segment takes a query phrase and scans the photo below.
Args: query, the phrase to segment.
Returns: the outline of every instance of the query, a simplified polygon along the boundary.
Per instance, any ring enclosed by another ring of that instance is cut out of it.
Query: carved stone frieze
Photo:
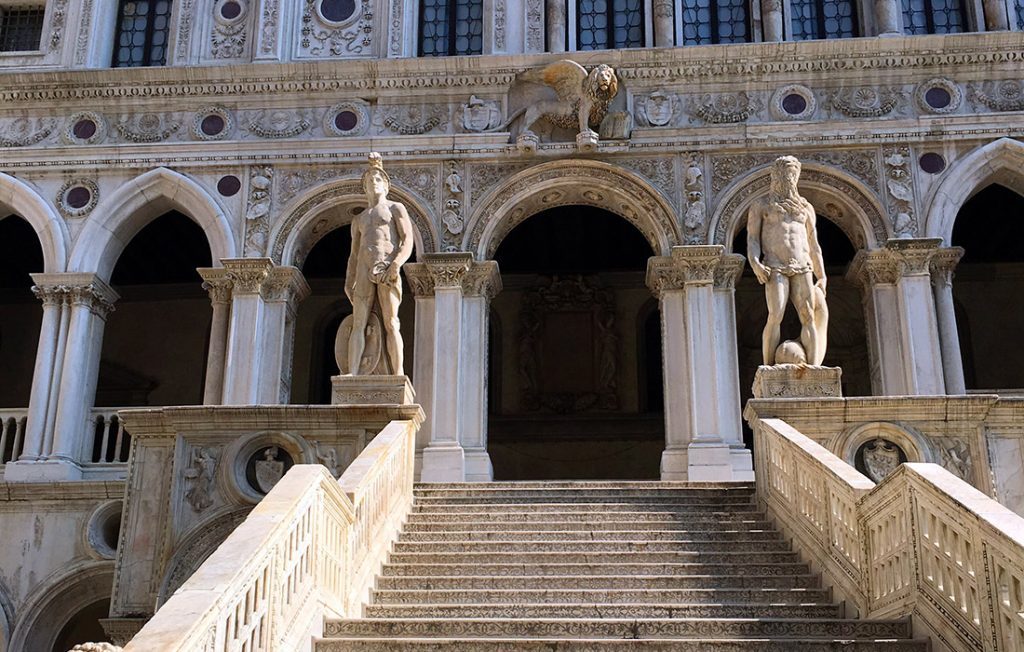
[[[274,110],[261,110],[248,112],[242,115],[241,120],[245,130],[252,134],[261,138],[275,139],[292,138],[299,136],[310,128],[312,122],[307,111],[300,110],[276,109]]]
[[[915,213],[914,202],[914,194],[910,169],[910,158],[909,147],[897,147],[884,149],[883,156],[886,168],[886,186],[888,199],[889,213],[894,234],[898,237],[912,237],[918,233],[918,225]]]
[[[636,104],[637,120],[639,124],[645,126],[658,127],[678,124],[682,113],[682,103],[677,95],[663,90],[655,90],[648,95],[639,99]]]
[[[210,34],[210,53],[213,58],[230,60],[243,57],[249,37],[249,3],[244,0],[234,0],[240,9],[238,15],[230,19],[224,17],[220,9],[223,2],[213,2],[213,19]]]
[[[183,62],[188,61],[191,44],[191,37],[192,31],[197,19],[195,8],[195,0],[182,0],[180,11],[178,12],[179,19],[176,42],[176,57],[178,61]]]
[[[277,47],[278,31],[278,26],[280,18],[279,0],[262,0],[262,23],[260,37],[259,53],[262,55],[270,55],[274,53]]]
[[[470,183],[469,194],[473,202],[478,201],[493,190],[500,182],[529,167],[530,163],[470,163],[468,167]]]
[[[24,147],[38,144],[53,134],[56,125],[52,119],[20,117],[0,122],[0,147]]]
[[[435,105],[417,104],[415,105],[400,105],[378,106],[374,114],[374,122],[382,132],[400,135],[419,135],[434,132],[446,132],[449,124],[449,116],[450,110],[448,105]]]
[[[909,108],[908,93],[900,87],[850,86],[825,91],[822,106],[832,117],[837,115],[852,118],[878,118],[893,114],[900,115],[906,113]]]
[[[507,10],[505,0],[493,0],[493,38],[494,50],[498,52],[504,51],[506,47],[506,32]]]
[[[415,165],[413,166],[397,166],[388,169],[391,179],[398,182],[405,187],[414,192],[432,206],[436,204],[438,193],[438,177],[439,169],[437,165]]]
[[[706,240],[707,220],[707,206],[705,198],[705,186],[702,162],[702,157],[699,153],[693,152],[684,155],[683,167],[684,171],[684,178],[683,183],[685,195],[682,223],[685,245],[702,244]]]
[[[57,0],[50,6],[50,37],[49,41],[51,50],[57,50],[61,45],[66,27],[68,8],[68,0]]]
[[[157,113],[147,112],[145,113],[122,116],[113,123],[114,129],[119,133],[121,137],[130,142],[141,143],[151,143],[165,141],[181,127],[181,121],[173,121],[168,117]]]
[[[616,163],[627,169],[634,171],[644,177],[660,190],[667,200],[674,205],[679,205],[676,195],[675,168],[674,157],[630,158],[616,159]]]
[[[345,178],[356,178],[361,167],[353,164],[344,166],[321,166],[297,168],[278,169],[277,182],[275,189],[275,194],[272,198],[275,205],[280,206],[285,204],[302,191],[317,184]]]
[[[394,57],[398,57],[402,55],[403,35],[404,0],[390,0],[390,4],[391,8],[389,20],[390,25],[389,29],[388,46],[389,56]]]
[[[544,42],[545,38],[544,29],[544,4],[543,0],[526,0],[526,27],[527,31],[526,40],[528,52],[542,52],[544,49]]]
[[[962,439],[952,438],[937,441],[943,467],[967,482],[973,482],[972,463],[972,457],[969,443]]]
[[[967,97],[970,104],[975,110],[986,109],[999,112],[1024,110],[1024,81],[1013,79],[1015,80],[989,81],[969,84]]]
[[[447,169],[442,191],[442,200],[441,221],[443,228],[442,243],[446,250],[457,250],[456,241],[463,231],[465,226],[463,214],[464,196],[463,166],[460,161],[453,160],[446,162]]]
[[[85,63],[88,50],[89,41],[92,34],[91,25],[93,10],[93,0],[83,0],[81,8],[81,16],[76,43],[74,59],[76,66],[80,66]]]
[[[700,121],[710,124],[727,124],[745,122],[752,117],[756,116],[764,107],[764,100],[758,95],[742,91],[733,93],[706,93],[702,95],[690,98],[689,103],[690,122],[696,122]]]
[[[469,100],[462,108],[462,125],[465,130],[471,132],[481,132],[497,128],[501,122],[501,111],[498,101],[485,99],[472,95]]]
[[[801,160],[828,164],[850,173],[862,181],[870,188],[877,192],[880,187],[875,150],[861,150],[818,151],[800,152]],[[777,157],[777,153],[771,152],[716,156],[712,158],[712,191],[718,193],[737,177],[757,167],[768,164]]]
[[[303,55],[316,57],[363,56],[372,54],[374,23],[374,9],[370,0],[362,0],[350,17],[336,24],[328,21],[321,16],[316,6],[316,0],[304,0],[301,21],[300,49]]]
[[[273,166],[254,166],[250,169],[249,182],[249,191],[246,205],[244,247],[246,256],[261,256],[265,253],[269,228],[269,219],[272,203],[272,198],[274,171]]]

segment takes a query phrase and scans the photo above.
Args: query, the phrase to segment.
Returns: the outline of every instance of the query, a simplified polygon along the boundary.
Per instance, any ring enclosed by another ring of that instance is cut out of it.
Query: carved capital
[[[497,261],[485,261],[480,263],[474,262],[464,280],[463,288],[465,296],[476,297],[483,297],[490,300],[502,290],[502,283]]]
[[[964,254],[964,249],[960,247],[939,248],[931,259],[930,264],[931,281],[934,287],[951,287],[955,269]]]
[[[721,258],[719,263],[714,272],[714,285],[715,289],[734,289],[737,281],[742,274],[746,261],[742,255],[738,254],[725,254]]]
[[[876,285],[885,284],[895,284],[899,277],[899,269],[894,259],[887,250],[861,250],[856,255],[846,275],[847,279],[868,289]]]
[[[670,257],[653,257],[648,261],[647,284],[656,296],[660,296],[664,290],[683,289],[687,286],[715,284],[722,273],[721,281],[725,282],[726,268],[719,272],[719,266],[727,259],[726,267],[736,265],[732,256],[725,257],[723,245],[695,245],[673,247]],[[742,271],[742,262],[737,270]]]
[[[461,288],[466,297],[484,297],[490,300],[503,289],[498,264],[494,261],[474,262],[470,253],[456,252],[451,253],[425,254],[423,263],[410,263],[403,267],[408,284],[415,296],[433,296],[436,288]]]
[[[228,271],[224,268],[197,268],[197,272],[203,279],[202,288],[207,291],[213,304],[225,304],[230,302],[232,293],[233,282],[228,276]]]
[[[893,256],[898,268],[901,277],[926,275],[930,274],[930,262],[939,249],[942,240],[938,238],[915,238],[913,239],[890,239],[887,243],[885,249]]]
[[[227,278],[232,282],[233,292],[240,294],[258,294],[274,266],[273,261],[269,258],[235,258],[222,260],[226,273]]]
[[[414,296],[418,297],[423,296],[433,296],[433,282],[429,271],[424,263],[407,263],[402,268],[406,281]]]
[[[473,264],[473,257],[471,253],[459,252],[455,253],[437,253],[424,255],[424,263],[429,273],[435,291],[439,289],[461,289],[465,278]]]
[[[94,273],[61,273],[51,274],[31,274],[34,284],[32,292],[43,302],[44,306],[61,304],[75,306],[84,306],[104,320],[114,309],[114,305],[120,295]]]
[[[277,302],[298,303],[309,295],[310,289],[302,273],[298,268],[290,266],[277,266],[270,270],[260,292],[266,302]]]

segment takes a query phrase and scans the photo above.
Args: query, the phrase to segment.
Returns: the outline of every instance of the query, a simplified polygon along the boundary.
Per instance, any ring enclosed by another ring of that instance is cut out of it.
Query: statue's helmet
[[[391,184],[390,177],[384,169],[382,155],[378,152],[371,152],[368,157],[368,169],[362,174],[361,181],[364,192],[369,192],[367,188],[367,183],[376,175],[380,175],[383,179],[389,191]]]

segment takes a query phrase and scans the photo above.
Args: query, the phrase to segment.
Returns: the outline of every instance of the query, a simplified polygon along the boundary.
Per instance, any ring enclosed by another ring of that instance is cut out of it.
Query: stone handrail
[[[878,486],[823,447],[779,419],[754,419],[758,498],[786,533],[795,539],[797,549],[816,566],[852,611],[851,616],[886,618],[913,615],[915,630],[932,638],[933,650],[982,649],[1001,652],[1024,650],[1024,519],[935,464],[903,464]]]
[[[294,465],[239,526],[124,648],[126,652],[219,652],[308,649],[312,637],[320,634],[324,617],[358,616],[378,569],[411,504],[416,426],[413,421],[393,421],[372,440],[337,482],[321,465]]]

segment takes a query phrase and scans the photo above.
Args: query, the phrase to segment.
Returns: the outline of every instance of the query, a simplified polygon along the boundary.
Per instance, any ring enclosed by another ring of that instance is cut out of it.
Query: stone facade
[[[752,3],[749,43],[684,47],[681,4],[649,1],[642,48],[578,53],[577,11],[554,1],[487,0],[482,21],[482,57],[418,58],[418,1],[359,0],[347,18],[328,20],[319,0],[239,2],[237,14],[219,3],[179,0],[172,5],[165,66],[110,69],[117,2],[49,0],[38,51],[0,54],[0,219],[14,214],[32,226],[43,259],[31,272],[34,299],[2,290],[0,417],[6,501],[0,527],[18,531],[19,549],[0,557],[0,649],[51,649],[32,632],[58,633],[72,615],[112,594],[89,589],[87,603],[68,601],[79,581],[112,586],[116,545],[92,532],[132,484],[124,424],[95,397],[103,374],[119,374],[144,397],[133,406],[186,402],[165,377],[153,389],[128,369],[136,360],[166,360],[143,334],[164,327],[185,337],[170,364],[198,401],[212,407],[312,403],[323,325],[340,312],[341,285],[303,275],[311,251],[366,204],[359,180],[368,150],[384,153],[393,199],[407,206],[414,227],[415,261],[406,265],[406,365],[425,415],[415,446],[418,478],[439,481],[490,481],[498,473],[589,453],[624,474],[671,480],[751,481],[754,473],[740,412],[754,369],[737,334],[752,317],[737,309],[749,292],[735,245],[749,207],[767,192],[770,162],[784,153],[804,162],[799,192],[853,244],[854,262],[829,288],[833,317],[845,309],[855,326],[829,337],[860,333],[865,343],[848,346],[842,378],[876,397],[958,395],[944,404],[941,446],[921,421],[940,399],[913,398],[921,415],[896,419],[897,404],[877,404],[862,417],[836,416],[856,399],[823,400],[806,419],[775,412],[853,463],[868,435],[844,445],[833,439],[870,423],[905,421],[891,437],[910,461],[935,461],[1020,513],[1024,492],[1015,463],[1022,453],[1012,400],[961,398],[967,391],[952,276],[964,251],[953,245],[954,222],[966,201],[993,182],[1024,193],[1022,37],[1014,3],[974,2],[966,13],[971,33],[910,36],[897,3],[883,0],[856,7],[865,38],[793,42],[787,3]],[[171,520],[139,595],[112,607],[117,618],[149,616],[181,544],[198,531],[204,553],[221,542],[244,512],[217,470],[217,450],[270,428],[236,423],[197,448],[180,432],[166,439]],[[650,249],[646,268],[573,280],[500,270],[500,244],[533,215],[570,207],[613,213],[637,230]],[[564,59],[614,68],[619,87],[593,140],[555,129],[530,148],[517,147],[514,121],[523,75]],[[120,295],[112,276],[122,253],[145,226],[169,211],[181,212],[202,230],[211,256],[191,284]],[[529,361],[558,339],[528,338],[533,321],[591,329],[593,368],[562,386],[537,382]],[[366,426],[332,457],[307,441],[304,425],[276,424],[304,462],[335,459],[339,471],[365,443]],[[662,369],[663,401],[648,402],[641,364]],[[497,446],[520,460],[495,462],[489,431],[495,415],[504,433]],[[644,320],[652,313],[661,349],[644,349]],[[992,402],[985,416],[963,420],[958,409]],[[207,532],[200,512],[223,516]]]

